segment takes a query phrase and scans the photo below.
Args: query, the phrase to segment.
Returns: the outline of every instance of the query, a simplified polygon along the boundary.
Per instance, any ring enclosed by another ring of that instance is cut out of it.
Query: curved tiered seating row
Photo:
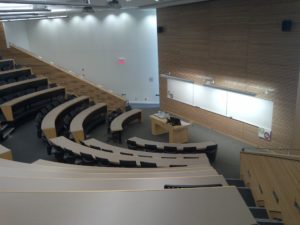
[[[3,103],[12,99],[18,97],[37,91],[45,89],[48,87],[48,79],[46,78],[33,78],[35,79],[30,79],[22,81],[11,83],[4,85],[0,86],[0,104],[4,104]]]
[[[75,141],[79,143],[84,140],[85,140],[86,134],[88,132],[98,124],[104,121],[106,117],[107,113],[107,105],[104,103],[99,103],[84,110],[75,116],[71,122],[70,127],[70,132]]]
[[[206,142],[194,143],[187,143],[183,144],[175,143],[170,143],[158,142],[140,138],[138,137],[132,137],[127,140],[128,147],[131,149],[136,149],[134,150],[143,149],[152,152],[157,152],[176,153],[180,153],[184,154],[189,153],[206,153],[211,162],[215,160],[217,152],[217,144],[211,141]]]
[[[88,158],[92,161],[97,160],[105,165],[113,164],[122,166],[127,167],[138,167],[136,166],[145,167],[147,166],[158,167],[187,166],[188,165],[209,165],[209,162],[205,155],[202,154],[197,157],[186,157],[180,158],[172,157],[155,157],[141,156],[139,155],[137,156],[125,154],[121,154],[121,152],[117,151],[117,147],[113,146],[109,150],[105,151],[101,151],[88,147],[82,145],[74,142],[66,138],[61,136],[50,140],[50,143],[62,154],[61,157],[65,157],[65,151],[69,151],[71,153],[76,155],[69,161],[75,162],[77,156],[84,156]]]
[[[120,144],[121,142],[121,136],[123,129],[123,127],[130,123],[131,122],[137,120],[140,122],[142,121],[142,110],[138,109],[134,109],[123,113],[115,118],[111,123],[110,126],[110,130],[112,133],[113,137],[116,136],[117,136]]]
[[[59,97],[60,96],[64,96],[65,94],[65,89],[62,87],[53,87],[55,88],[51,88],[29,94],[13,99],[10,101],[6,102],[0,106],[3,114],[6,120],[6,121],[11,122],[15,121],[24,117],[25,116],[38,111],[41,108],[48,104],[53,100]]]
[[[15,63],[13,59],[1,59],[0,62],[0,71],[4,71],[13,69],[15,67]]]
[[[155,158],[184,159],[189,159],[206,158],[204,155],[200,154],[178,154],[166,153],[150,152],[146,152],[136,151],[129,149],[111,145],[100,141],[96,139],[92,138],[85,141],[83,143],[88,146],[92,148],[104,151],[109,152],[117,153],[125,155],[138,156],[142,157]]]
[[[0,74],[0,85],[6,84],[8,83],[12,83],[14,82],[28,79],[33,78],[36,76],[32,75],[31,69],[26,67],[24,67],[22,68],[14,69],[5,71],[1,71]]]
[[[81,109],[85,108],[88,106],[89,102],[89,97],[85,96],[82,96],[68,101],[58,106],[53,109],[46,115],[42,121],[41,126],[43,133],[47,139],[50,139],[56,137],[60,134],[64,124],[63,121],[64,117],[73,109],[77,107]],[[71,122],[71,118],[72,119],[77,113],[73,115],[73,117],[70,117],[68,122]]]

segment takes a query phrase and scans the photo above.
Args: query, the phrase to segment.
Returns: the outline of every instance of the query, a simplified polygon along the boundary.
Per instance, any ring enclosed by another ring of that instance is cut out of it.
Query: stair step
[[[243,180],[231,178],[226,178],[227,183],[232,186],[241,187],[245,187],[245,184]]]
[[[3,132],[2,137],[4,139],[6,139],[15,129],[16,128],[12,127],[7,129]]]
[[[253,216],[258,219],[269,219],[268,214],[266,209],[262,207],[249,207],[250,210]]]
[[[256,206],[252,193],[250,188],[244,187],[239,187],[236,189],[238,189],[241,195],[248,207],[254,207]]]
[[[257,219],[257,224],[260,225],[283,225],[285,224],[281,221],[268,219]]]
[[[8,124],[3,124],[5,125],[0,126],[0,132],[4,131],[8,126]]]

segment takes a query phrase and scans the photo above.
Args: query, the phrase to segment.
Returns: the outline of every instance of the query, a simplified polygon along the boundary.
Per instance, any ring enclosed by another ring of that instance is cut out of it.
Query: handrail
[[[300,149],[286,148],[242,148],[241,152],[248,154],[258,155],[270,157],[286,159],[298,161],[300,161]],[[291,155],[290,151],[298,151],[299,153],[298,155],[292,154]],[[283,151],[286,150],[289,152],[287,154],[275,152],[278,151]]]

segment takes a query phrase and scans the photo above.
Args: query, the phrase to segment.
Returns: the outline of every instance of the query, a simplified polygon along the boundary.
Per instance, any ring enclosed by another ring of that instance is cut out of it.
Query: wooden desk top
[[[109,175],[110,173],[114,179],[117,178],[115,174],[124,174],[119,178],[126,178],[127,174],[131,175],[134,174],[144,174],[148,175],[161,174],[175,174],[169,176],[173,177],[175,176],[177,177],[184,176],[182,177],[191,176],[214,176],[219,175],[213,167],[209,166],[200,166],[182,167],[160,168],[131,168],[113,167],[81,166],[70,164],[57,163],[53,162],[55,164],[59,164],[59,166],[54,166],[44,165],[33,163],[34,164],[23,163],[15,161],[2,159],[0,157],[0,168],[24,169],[28,171],[51,172],[55,172],[66,173],[64,172],[78,173],[81,175],[85,173],[89,174],[98,173]],[[193,172],[193,175],[189,174]],[[141,175],[137,177],[142,177]]]
[[[58,106],[53,109],[48,113],[47,114],[42,121],[41,126],[41,128],[43,131],[47,129],[55,129],[56,125],[55,124],[57,117],[64,111],[76,104],[80,102],[88,100],[90,98],[87,96],[80,96],[82,97],[75,98],[64,103]]]
[[[195,147],[198,149],[206,149],[206,147],[216,145],[214,142],[210,141],[195,143],[188,143],[184,144],[176,143],[170,143],[158,142],[140,138],[138,137],[133,137],[128,139],[136,142],[138,146],[145,146],[145,144],[151,145],[155,145],[160,149],[164,149],[164,146],[176,147],[179,150],[183,150],[184,147]]]
[[[116,132],[124,130],[123,129],[122,125],[125,120],[136,114],[142,113],[142,110],[138,109],[132,109],[132,110],[125,112],[120,115],[114,119],[111,123],[110,128],[112,132]]]
[[[235,187],[220,187],[216,188],[202,188],[196,189],[174,190],[142,191],[111,191],[89,192],[48,192],[44,193],[0,192],[0,216],[2,224],[11,225],[62,225],[81,225],[85,224],[94,225],[99,225],[99,223],[107,225],[115,225],[119,224],[126,225],[181,225],[185,224],[192,225],[251,225],[256,224],[255,220]]]
[[[70,127],[70,132],[81,131],[83,131],[83,124],[86,118],[91,114],[99,109],[106,107],[107,107],[107,104],[103,103],[99,103],[84,110],[75,116],[71,122]]]
[[[31,192],[33,191],[43,192],[72,191],[88,191],[111,190],[164,190],[164,185],[217,185],[228,186],[223,176],[219,175],[215,176],[211,176],[203,177],[199,176],[193,177],[173,177],[151,178],[137,178],[101,179],[96,180],[92,179],[90,180],[72,179],[41,178],[26,178],[4,177],[0,177],[0,191],[12,191]]]
[[[56,138],[50,139],[50,142],[55,145],[60,146],[73,152],[77,154],[84,153],[92,155],[95,157],[98,157],[108,159],[110,162],[118,164],[120,163],[120,160],[131,161],[135,161],[139,167],[141,161],[146,162],[155,163],[159,167],[170,167],[170,165],[197,165],[201,164],[210,165],[208,160],[205,154],[201,154],[198,158],[181,158],[157,158],[141,157],[142,153],[136,156],[135,155],[131,156],[122,154],[116,148],[108,149],[111,150],[116,150],[111,153],[109,152],[101,151],[91,148],[82,145],[74,142],[62,136]]]
[[[155,158],[159,158],[170,157],[178,159],[183,159],[187,157],[199,157],[199,160],[208,165],[209,165],[209,162],[205,154],[182,154],[162,153],[152,152],[138,151],[129,149],[111,145],[100,141],[96,139],[92,138],[92,139],[85,140],[84,143],[89,146],[94,146],[99,147],[102,149],[111,150],[114,152],[131,154],[135,156],[137,156],[141,155],[150,157]]]
[[[40,81],[48,81],[48,79],[46,78],[32,78],[34,79],[29,79],[21,81],[11,83],[3,85],[0,86],[0,92],[6,90],[20,86],[32,83],[36,83]]]
[[[43,90],[31,93],[11,100],[11,101],[6,102],[0,106],[2,107],[0,108],[5,107],[11,107],[26,100],[28,100],[35,97],[48,93],[54,92],[59,90],[63,90],[66,88],[60,87],[53,87],[55,88],[50,88]]]
[[[3,75],[4,75],[17,72],[20,71],[30,70],[31,72],[31,68],[27,67],[23,67],[21,68],[15,69],[3,71],[0,71],[0,76]]]

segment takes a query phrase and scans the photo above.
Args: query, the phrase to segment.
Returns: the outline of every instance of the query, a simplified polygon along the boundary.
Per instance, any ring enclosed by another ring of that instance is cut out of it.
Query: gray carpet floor
[[[218,152],[216,160],[213,165],[219,173],[228,178],[239,178],[239,162],[240,152],[242,148],[251,146],[208,129],[197,125],[192,125],[189,129],[189,142],[213,141],[218,144]],[[25,123],[17,128],[13,134],[7,139],[1,143],[13,151],[13,156],[16,161],[31,163],[38,159],[55,160],[53,156],[47,155],[45,146],[36,134],[36,128],[33,120]],[[145,107],[141,105],[133,105],[133,108],[140,107],[138,108],[143,108],[143,122],[130,124],[123,133],[121,146],[126,146],[126,139],[135,136],[151,140],[166,142],[168,141],[168,135],[166,134],[155,136],[151,135],[151,126],[149,116],[150,115],[158,111],[158,107],[153,108]],[[107,132],[106,124],[102,124],[95,128],[88,136],[104,141],[108,140],[110,136]],[[110,144],[119,145],[111,141],[110,141]]]

